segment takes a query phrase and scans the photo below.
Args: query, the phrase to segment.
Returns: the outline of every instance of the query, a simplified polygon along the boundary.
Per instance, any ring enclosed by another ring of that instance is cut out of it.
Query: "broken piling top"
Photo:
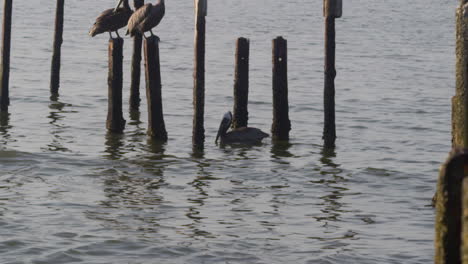
[[[196,16],[207,16],[207,0],[194,0],[195,6],[195,12]]]
[[[323,5],[323,16],[325,17],[330,16],[334,18],[338,18],[342,17],[342,11],[343,1],[341,0],[324,0]]]
[[[463,197],[468,195],[462,189],[462,184],[468,174],[468,149],[454,149],[447,160],[441,168],[438,183],[436,197],[435,250],[435,263],[438,264],[460,263],[461,255],[460,251],[461,249],[462,219],[463,211],[465,210],[462,206],[462,201]]]

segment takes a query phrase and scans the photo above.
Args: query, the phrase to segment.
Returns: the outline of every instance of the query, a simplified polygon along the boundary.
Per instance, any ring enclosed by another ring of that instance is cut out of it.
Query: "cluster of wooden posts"
[[[334,148],[336,136],[335,119],[335,89],[334,80],[336,75],[335,64],[335,18],[341,17],[342,11],[342,0],[324,0],[323,4],[326,30],[325,37],[325,44],[324,127],[323,137],[326,148]],[[205,139],[204,118],[205,94],[205,18],[207,14],[207,0],[195,0],[195,32],[194,83],[193,100],[194,110],[192,140],[194,146],[202,147]],[[161,91],[161,77],[159,55],[159,41],[157,37],[145,38],[143,47],[145,63],[146,90],[148,109],[148,134],[157,140],[166,141],[167,137],[163,115]],[[278,140],[288,140],[291,123],[289,119],[287,67],[287,41],[281,37],[273,39],[273,122],[271,130],[273,139]],[[106,126],[109,131],[119,133],[124,130],[125,122],[122,112],[122,84],[123,38],[109,39],[108,112]],[[237,42],[234,94],[234,104],[233,127],[240,127],[247,126],[248,119],[247,100],[248,102],[249,40],[245,38],[239,38]],[[9,67],[11,35],[12,0],[4,0],[2,63],[0,81],[0,111],[8,112],[9,100]],[[64,16],[64,0],[57,0],[56,17],[51,72],[51,80],[50,91],[53,98],[58,96],[60,80],[60,63]],[[140,101],[139,89],[140,81],[140,67],[142,48],[142,35],[134,37],[134,51],[132,61],[132,76],[130,92],[130,109],[138,109]],[[133,0],[136,8],[143,6],[145,0]]]
[[[437,190],[434,200],[436,209],[435,234],[435,264],[468,264],[468,176],[468,142],[468,52],[468,0],[460,0],[460,5],[457,9],[456,16],[456,91],[455,95],[452,99],[452,150],[447,160],[441,167],[438,181]]]

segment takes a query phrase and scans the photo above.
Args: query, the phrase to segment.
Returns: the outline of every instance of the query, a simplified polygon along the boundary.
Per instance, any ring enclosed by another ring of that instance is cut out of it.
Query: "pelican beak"
[[[115,13],[117,10],[122,4],[124,0],[119,0],[119,1],[117,5],[114,10]]]
[[[216,138],[215,142],[216,144],[219,138],[219,137],[225,135],[231,124],[232,120],[232,116],[231,112],[226,112],[228,113],[224,114],[223,118],[219,127]]]

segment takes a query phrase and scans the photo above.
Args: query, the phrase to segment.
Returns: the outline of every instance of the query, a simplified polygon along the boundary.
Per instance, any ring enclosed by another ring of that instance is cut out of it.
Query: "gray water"
[[[166,16],[156,31],[160,38],[164,109],[169,141],[162,145],[151,141],[146,137],[147,118],[145,96],[139,114],[129,114],[128,107],[131,39],[125,38],[124,117],[128,123],[124,135],[108,135],[105,128],[107,109],[107,34],[91,39],[86,33],[101,10],[115,6],[115,1],[66,1],[61,85],[59,101],[49,100],[49,78],[55,1],[14,1],[10,112],[0,118],[0,263],[369,263],[431,263],[433,258],[434,210],[428,205],[435,190],[438,168],[450,150],[450,99],[454,92],[454,13],[458,1],[345,0],[343,17],[337,20],[337,148],[331,152],[322,150],[323,102],[323,30],[322,1],[290,0],[283,1],[263,0],[209,1],[207,22],[205,148],[203,152],[194,152],[191,146],[193,43],[193,1],[166,0]],[[288,40],[290,115],[292,123],[290,144],[273,144],[270,139],[257,146],[215,146],[214,139],[223,113],[232,108],[235,40],[242,35],[251,39],[250,125],[270,131],[272,116],[271,72],[271,40],[280,34]]]

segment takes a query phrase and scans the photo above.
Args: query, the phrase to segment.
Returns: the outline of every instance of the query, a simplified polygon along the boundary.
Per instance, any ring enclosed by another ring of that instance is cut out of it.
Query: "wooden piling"
[[[237,40],[236,50],[235,69],[234,92],[234,102],[233,119],[232,124],[233,128],[247,127],[248,123],[248,104],[249,82],[249,40],[242,37]]]
[[[122,93],[123,71],[122,67],[123,63],[123,46],[124,40],[121,38],[111,38],[109,41],[109,47],[108,51],[109,59],[108,87],[108,113],[106,127],[110,132],[119,133],[123,132],[126,122],[123,117],[122,108]]]
[[[4,3],[3,25],[2,44],[2,60],[0,76],[0,111],[8,111],[8,107],[10,102],[9,97],[9,80],[10,60],[11,38],[12,9],[12,0],[5,0]]]
[[[435,245],[435,264],[454,264],[461,263],[461,254],[462,214],[462,183],[468,171],[468,152],[465,150],[454,150],[450,155],[446,163],[441,168],[438,180],[436,206],[436,221],[435,226],[436,230]]]
[[[341,0],[324,0],[325,31],[325,48],[324,85],[324,128],[323,132],[324,146],[326,148],[331,148],[335,147],[336,134],[335,115],[335,85],[334,81],[336,76],[335,61],[335,18],[341,16],[342,2]]]
[[[468,8],[465,8],[466,0],[462,0],[459,7],[457,8],[456,17],[456,92],[452,99],[452,147],[457,148],[468,148],[468,71],[468,66],[467,68],[468,58]]]
[[[146,90],[148,110],[148,135],[159,141],[167,141],[167,134],[164,121],[162,104],[161,81],[159,47],[159,40],[157,36],[153,36],[145,39],[144,44],[145,69],[146,83]]]
[[[61,50],[61,46],[63,41],[63,34],[64,12],[64,0],[57,0],[56,12],[55,23],[55,30],[53,48],[53,53],[51,65],[51,78],[50,89],[51,95],[55,96],[58,95],[58,92],[60,84]]]
[[[278,37],[273,40],[273,59],[272,57],[273,63],[273,122],[271,131],[272,133],[272,139],[277,140],[289,140],[289,132],[291,129],[291,123],[289,117],[288,91],[287,68],[287,40],[281,37]]]
[[[193,121],[192,144],[196,147],[203,147],[205,137],[204,120],[205,89],[205,18],[207,14],[207,0],[195,0],[195,42],[194,49],[195,53],[194,60],[195,65],[194,70],[194,87],[193,94],[194,116]]]
[[[142,39],[143,39],[142,35],[137,33],[134,37],[133,46],[132,64],[131,71],[131,80],[130,95],[129,104],[130,110],[138,110],[140,105],[140,92],[141,68]],[[144,5],[144,0],[134,0],[134,6],[136,10]]]

